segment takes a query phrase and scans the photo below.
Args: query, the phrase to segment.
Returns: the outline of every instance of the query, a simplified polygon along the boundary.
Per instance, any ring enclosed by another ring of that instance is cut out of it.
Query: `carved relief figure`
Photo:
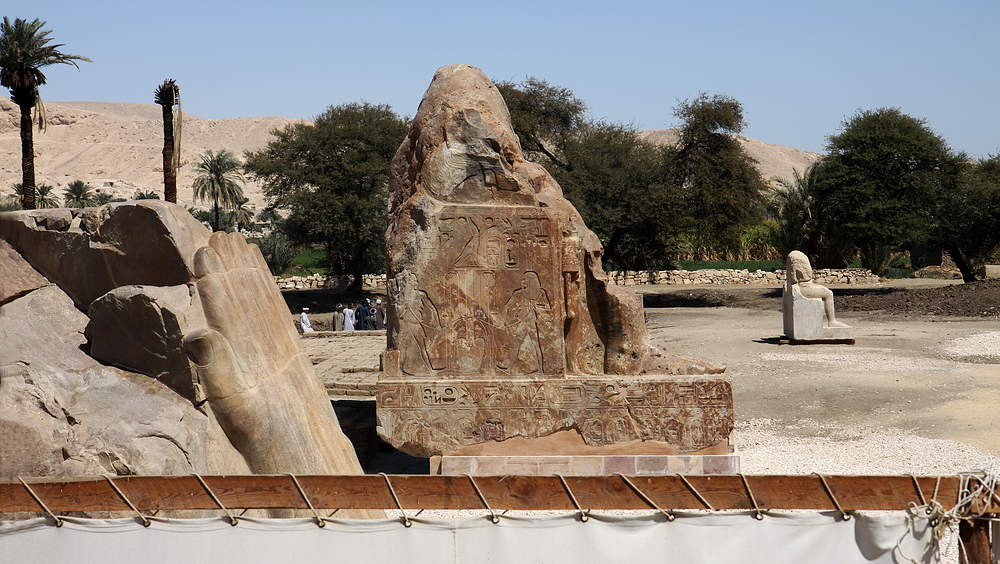
[[[542,366],[542,352],[539,340],[539,319],[551,315],[551,306],[545,290],[541,288],[538,273],[531,271],[523,273],[521,288],[514,291],[504,307],[505,326],[509,329],[511,347],[506,362],[498,366],[512,374],[532,374],[540,371]]]

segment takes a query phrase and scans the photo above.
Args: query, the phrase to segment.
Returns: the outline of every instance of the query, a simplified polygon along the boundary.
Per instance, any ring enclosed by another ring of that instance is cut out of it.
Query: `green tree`
[[[160,198],[159,194],[153,190],[137,191],[133,198],[135,200],[159,200]]]
[[[60,207],[60,202],[54,193],[54,189],[51,185],[45,184],[40,184],[34,191],[34,197],[32,198],[37,208],[43,209],[48,208],[56,208]],[[10,208],[12,204],[16,204],[16,209],[23,209],[23,203],[25,199],[24,192],[24,185],[20,183],[13,184],[14,194],[5,198],[5,204]]]
[[[249,198],[244,197],[240,197],[233,205],[230,210],[228,216],[228,224],[232,226],[236,230],[255,231],[259,230],[254,221],[254,216],[251,210],[245,205],[249,203]]]
[[[991,258],[1000,246],[1000,154],[972,163],[966,163],[959,179],[940,193],[935,202],[931,233],[932,240],[950,255],[961,272],[965,283],[976,280],[976,271]]]
[[[501,81],[496,83],[510,111],[512,124],[527,158],[545,166],[561,186],[566,196],[578,210],[586,223],[598,236],[605,248],[603,258],[610,267],[634,270],[655,269],[669,266],[678,251],[675,224],[676,192],[664,179],[662,150],[642,140],[632,126],[588,119],[586,115],[586,105],[568,89],[551,85],[545,81],[532,77],[519,84]]]
[[[519,138],[523,151],[528,159],[544,165],[550,163],[563,170],[567,170],[572,166],[565,156],[565,146],[568,141],[576,138],[579,131],[585,126],[592,131],[594,124],[589,124],[586,116],[587,108],[584,102],[574,96],[572,90],[551,85],[546,81],[530,76],[520,84],[504,81],[494,82],[504,99],[510,113],[513,128]]]
[[[245,181],[241,169],[242,165],[237,157],[231,152],[222,148],[218,153],[213,153],[210,149],[200,156],[202,162],[195,166],[198,174],[193,183],[194,197],[204,202],[211,201],[214,209],[213,231],[220,231],[220,208],[231,210],[244,198],[241,183]]]
[[[732,97],[702,93],[696,99],[683,101],[674,109],[674,115],[681,120],[679,140],[666,151],[666,169],[670,180],[680,191],[683,227],[689,238],[699,246],[712,247],[730,254],[740,246],[740,237],[744,230],[762,220],[768,187],[756,166],[758,162],[747,154],[735,137],[746,125],[741,104]]]
[[[555,169],[554,175],[570,201],[574,203],[589,228],[596,233],[604,246],[603,258],[611,267],[629,270],[653,270],[669,267],[678,250],[672,212],[676,204],[676,192],[663,180],[662,151],[657,147],[640,139],[637,133],[628,126],[600,122],[580,127],[574,135],[566,139],[563,149],[568,170]]]
[[[281,275],[290,265],[296,254],[288,239],[283,233],[277,232],[273,232],[262,238],[258,243],[264,259],[272,275]]]
[[[59,49],[63,44],[51,44],[50,30],[41,30],[45,23],[37,19],[30,22],[16,17],[12,24],[6,15],[0,27],[0,86],[10,89],[11,99],[20,108],[20,130],[22,161],[22,183],[26,188],[22,204],[24,209],[36,208],[35,196],[34,153],[31,110],[35,107],[40,130],[45,128],[45,115],[38,88],[47,81],[41,69],[54,64],[71,64],[79,68],[76,61],[90,61],[85,57],[62,53]]]
[[[859,248],[863,266],[878,274],[885,272],[890,251],[929,242],[937,198],[958,182],[965,157],[954,154],[943,139],[926,126],[926,121],[903,114],[897,107],[860,111],[843,123],[841,133],[828,137],[827,155],[821,160],[815,180],[817,184],[816,208],[829,222],[826,234],[845,240]]]
[[[247,153],[245,169],[249,175],[262,183],[270,207],[289,210],[282,229],[296,245],[320,243],[324,246],[329,267],[334,274],[353,274],[355,289],[359,290],[364,273],[379,272],[384,269],[383,242],[387,218],[387,186],[390,163],[407,133],[408,124],[387,106],[363,102],[330,107],[310,124],[295,124],[271,132],[273,138],[262,150]]]
[[[161,105],[163,121],[163,132],[164,142],[162,152],[162,162],[164,182],[164,200],[173,203],[177,201],[176,175],[179,167],[181,132],[181,116],[179,88],[174,79],[167,79],[154,90],[154,103]],[[174,108],[175,104],[177,109],[175,114]]]
[[[63,199],[65,207],[83,208],[97,205],[97,196],[90,185],[80,180],[73,180],[64,191]]]
[[[104,192],[96,192],[94,198],[94,205],[101,206],[112,202],[119,201],[123,201],[120,199],[115,199],[111,194]]]

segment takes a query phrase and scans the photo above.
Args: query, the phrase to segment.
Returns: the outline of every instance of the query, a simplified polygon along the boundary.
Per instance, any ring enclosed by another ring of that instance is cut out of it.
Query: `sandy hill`
[[[771,144],[737,135],[737,138],[749,155],[758,161],[758,167],[765,180],[770,180],[775,177],[783,178],[789,180],[793,180],[793,170],[803,173],[809,166],[819,160],[821,154],[803,151],[790,147]],[[640,137],[649,141],[660,144],[675,143],[678,137],[678,129],[662,129],[660,130],[649,130],[640,132]]]
[[[34,132],[36,182],[54,185],[59,198],[67,185],[74,180],[83,180],[98,189],[129,199],[138,191],[154,190],[162,194],[162,113],[159,105],[91,102],[46,102],[48,130]],[[270,138],[269,131],[300,121],[281,117],[241,118],[211,120],[184,113],[182,126],[181,165],[178,176],[178,202],[185,205],[193,204],[191,184],[195,176],[194,165],[200,161],[198,155],[208,150],[228,149],[242,159],[244,151],[261,149]],[[19,120],[19,108],[7,98],[0,98],[0,195],[12,193],[11,185],[21,181]],[[258,210],[264,205],[264,199],[259,185],[249,182],[244,191]]]
[[[91,102],[47,102],[46,106],[48,118],[47,132],[34,131],[36,182],[54,185],[59,198],[67,185],[74,180],[83,180],[98,189],[129,199],[137,192],[152,190],[162,193],[162,113],[159,105]],[[191,184],[195,175],[194,166],[199,160],[198,155],[207,150],[228,149],[241,158],[245,150],[256,150],[268,143],[270,131],[300,121],[281,117],[241,118],[211,120],[185,114],[183,118],[181,166],[178,177],[178,198],[181,205],[193,204]],[[18,120],[19,110],[9,99],[0,97],[0,196],[12,193],[11,186],[21,180]],[[766,180],[776,176],[791,178],[793,169],[803,170],[819,158],[817,154],[740,137],[747,151],[759,161],[759,166]],[[655,142],[668,142],[676,137],[675,130],[642,131],[643,137]],[[245,192],[257,210],[264,206],[264,199],[259,184],[248,183]]]

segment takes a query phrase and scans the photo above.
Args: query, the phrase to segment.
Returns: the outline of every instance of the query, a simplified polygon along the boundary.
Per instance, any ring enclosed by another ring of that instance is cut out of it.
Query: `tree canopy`
[[[79,208],[92,206],[97,204],[97,199],[92,187],[83,181],[79,180],[73,180],[64,191],[63,199],[65,207],[79,207]]]
[[[925,121],[904,114],[897,108],[881,108],[874,110],[862,110],[844,122],[840,133],[828,138],[827,153],[816,172],[818,212],[837,221],[830,228],[839,232],[839,236],[857,247],[865,267],[877,273],[883,273],[888,250],[931,242],[931,230],[937,199],[956,187],[965,157],[952,152],[945,141],[928,127]]]
[[[41,69],[56,64],[72,64],[78,68],[78,61],[91,61],[85,57],[60,52],[61,44],[51,44],[50,30],[43,30],[44,22],[37,19],[29,22],[16,17],[13,23],[5,16],[0,27],[0,85],[9,89],[11,93],[11,100],[20,107],[20,133],[22,148],[22,183],[26,188],[22,204],[24,209],[36,208],[35,195],[34,152],[31,113],[31,108],[37,108],[39,128],[45,128],[45,115],[38,88],[47,81]]]
[[[681,102],[674,114],[683,121],[679,142],[665,148],[643,140],[632,126],[587,118],[586,107],[569,89],[553,86],[542,80],[530,78],[519,84],[497,82],[511,113],[513,127],[528,158],[543,164],[562,186],[564,192],[605,246],[605,260],[613,267],[638,270],[667,267],[686,241],[695,245],[738,247],[742,231],[761,219],[767,187],[751,159],[733,136],[745,126],[741,104],[730,97],[701,95],[697,100]]]
[[[196,165],[197,175],[193,183],[194,197],[199,200],[212,202],[214,211],[213,231],[220,231],[220,209],[233,210],[245,200],[241,185],[244,180],[239,159],[231,152],[226,149],[222,149],[215,154],[211,149],[200,155],[201,162]]]
[[[265,148],[246,154],[245,171],[262,183],[269,206],[289,211],[282,228],[295,244],[321,244],[325,248],[330,270],[336,274],[354,274],[354,284],[360,288],[363,273],[384,271],[383,248],[387,217],[387,187],[390,163],[408,130],[408,124],[387,105],[363,102],[332,106],[315,118],[312,124],[299,123],[271,131],[273,138]]]
[[[769,189],[756,166],[757,162],[745,152],[736,137],[746,125],[741,104],[730,96],[701,93],[697,99],[681,101],[674,111],[674,116],[681,120],[678,142],[667,151],[667,169],[673,183],[680,191],[683,211],[681,227],[696,246],[711,246],[721,249],[737,250],[740,245],[740,236],[745,229],[761,220]]]

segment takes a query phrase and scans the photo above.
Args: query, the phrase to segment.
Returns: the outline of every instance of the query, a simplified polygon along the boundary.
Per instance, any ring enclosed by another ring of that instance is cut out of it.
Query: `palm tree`
[[[98,206],[102,206],[109,203],[115,201],[115,198],[110,194],[106,192],[97,192],[94,197],[94,205]]]
[[[31,200],[35,203],[37,208],[56,208],[60,207],[60,203],[53,191],[53,186],[46,184],[40,184],[33,192]],[[10,204],[14,203],[18,204],[17,209],[25,209],[22,204],[25,200],[24,187],[22,183],[13,184],[14,194],[5,198],[5,204]]]
[[[230,210],[230,222],[236,230],[254,231],[258,229],[254,221],[254,215],[252,211],[245,206],[249,203],[249,198],[240,196]]]
[[[177,199],[176,184],[176,175],[179,167],[181,132],[181,116],[179,88],[176,84],[174,79],[167,79],[154,90],[154,101],[162,107],[164,142],[162,153],[164,184],[164,200],[175,204]],[[176,115],[173,110],[173,105],[177,106]]]
[[[51,30],[41,30],[45,23],[37,19],[30,22],[16,17],[13,23],[5,16],[0,27],[0,85],[9,89],[11,93],[11,100],[20,107],[20,130],[22,161],[22,184],[30,189],[24,191],[23,209],[35,209],[35,196],[34,154],[31,109],[35,107],[40,127],[43,131],[45,124],[44,107],[41,102],[38,87],[47,81],[40,69],[53,64],[71,64],[79,68],[77,61],[91,62],[85,57],[61,53],[59,49],[63,44],[49,45]]]
[[[218,153],[213,153],[210,149],[200,156],[202,162],[196,166],[198,174],[193,183],[194,197],[204,202],[212,201],[214,209],[214,217],[213,230],[219,230],[220,222],[220,206],[227,209],[234,209],[244,197],[241,185],[246,180],[240,170],[242,164],[233,153],[225,149],[221,149]]]
[[[138,191],[134,196],[133,200],[159,200],[160,198],[159,194],[155,191],[151,190],[145,191]]]
[[[63,202],[66,207],[76,207],[80,208],[93,206],[97,204],[97,197],[90,185],[80,180],[75,180],[69,184],[64,192]]]

